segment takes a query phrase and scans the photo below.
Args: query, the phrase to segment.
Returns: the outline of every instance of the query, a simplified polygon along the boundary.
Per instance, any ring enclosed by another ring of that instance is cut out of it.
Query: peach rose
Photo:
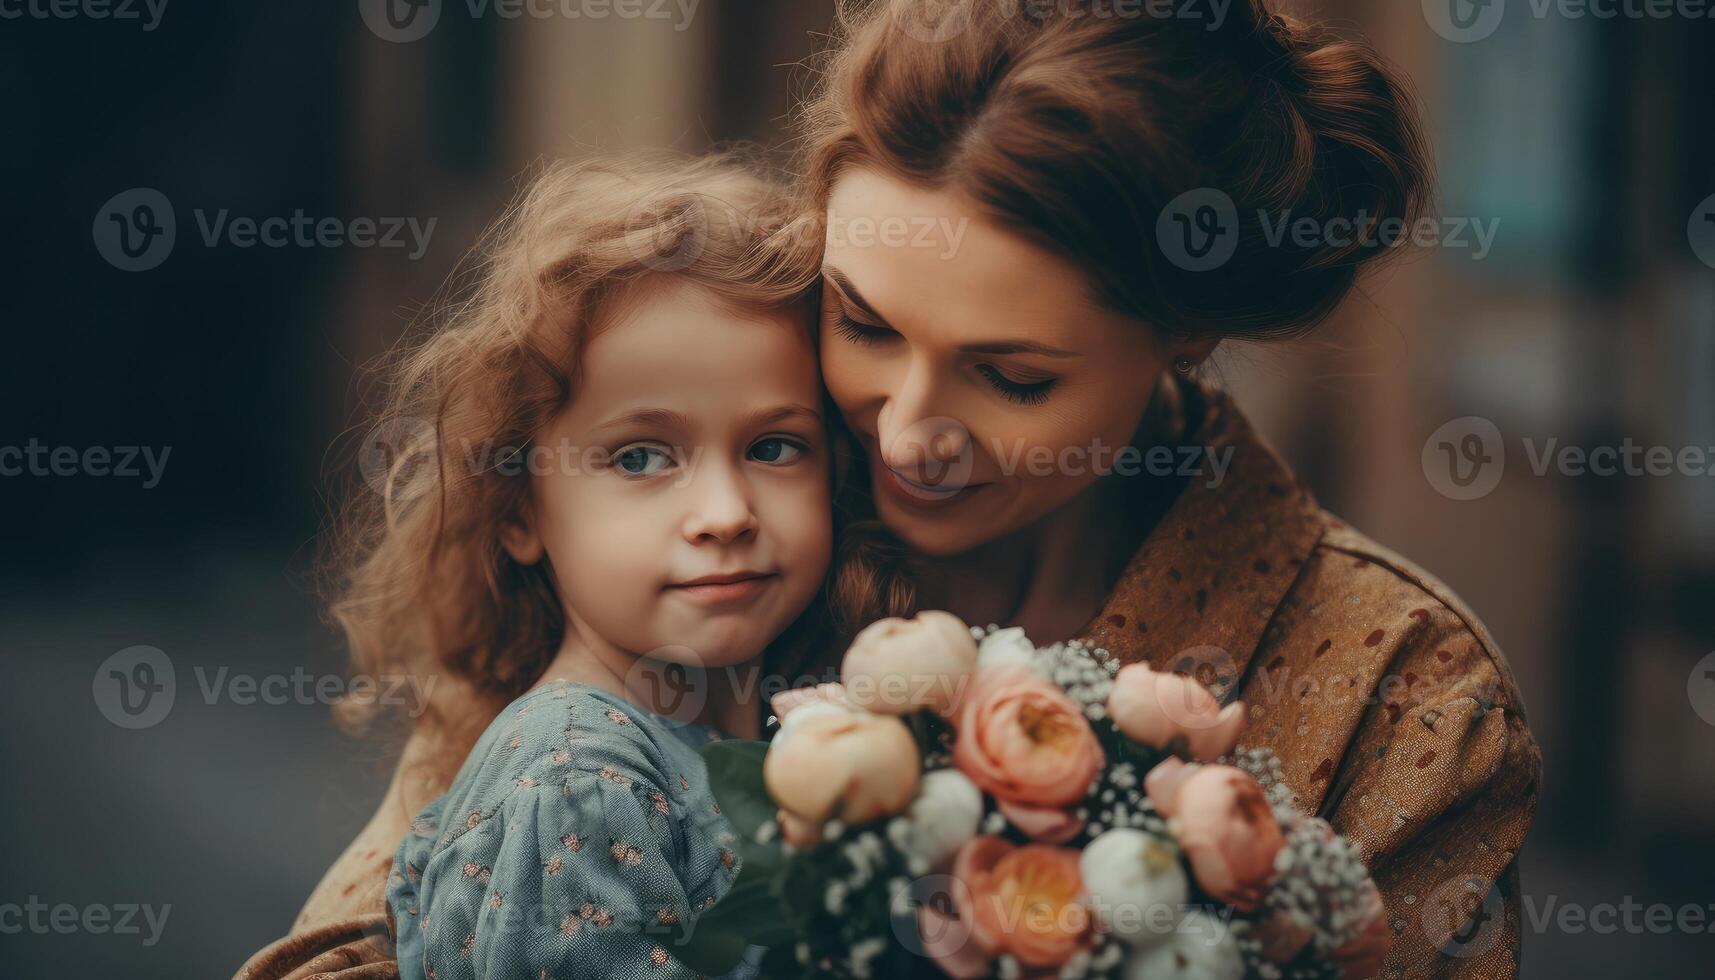
[[[1106,761],[1103,751],[1078,706],[1053,682],[1029,666],[1009,665],[979,670],[955,720],[957,731],[953,761],[973,782],[1003,803],[1040,810],[1062,809],[1084,800],[1091,783]]]
[[[786,719],[795,709],[812,704],[829,703],[840,706],[849,706],[842,687],[838,682],[829,682],[816,685],[780,691],[771,698],[771,707],[779,723],[784,725]]]
[[[1172,757],[1157,765],[1145,779],[1146,792],[1158,812],[1169,820],[1169,828],[1188,858],[1197,882],[1216,899],[1247,913],[1257,909],[1275,873],[1274,860],[1286,841],[1260,785],[1247,773],[1235,767],[1189,764]]]
[[[858,633],[845,653],[841,672],[846,698],[854,705],[883,714],[905,714],[923,707],[950,717],[965,690],[977,660],[977,646],[967,626],[950,612],[927,610],[910,619],[891,617],[875,621]]]
[[[771,745],[764,760],[764,782],[774,802],[801,822],[784,828],[801,840],[813,840],[826,820],[837,818],[855,825],[900,812],[912,801],[922,771],[915,738],[900,719],[825,705],[800,707]]]
[[[955,908],[970,931],[964,950],[930,951],[952,976],[987,975],[972,971],[973,961],[990,962],[1002,953],[1013,956],[1028,970],[1056,969],[1089,943],[1091,928],[1077,851],[1040,844],[1016,846],[997,836],[983,836],[966,843],[955,860],[953,875],[964,887],[954,891]]]
[[[1147,664],[1135,663],[1122,667],[1115,677],[1107,703],[1107,713],[1119,730],[1135,742],[1207,762],[1232,750],[1246,721],[1242,703],[1236,702],[1223,708],[1205,687],[1193,679],[1170,673],[1155,672]]]

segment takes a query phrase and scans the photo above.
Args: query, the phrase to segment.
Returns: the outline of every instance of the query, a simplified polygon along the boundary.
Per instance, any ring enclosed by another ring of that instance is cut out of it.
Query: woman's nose
[[[910,474],[951,464],[969,458],[972,440],[968,429],[957,419],[936,413],[932,399],[934,381],[927,370],[914,366],[906,374],[901,385],[887,400],[877,416],[878,448],[883,462],[895,470]]]

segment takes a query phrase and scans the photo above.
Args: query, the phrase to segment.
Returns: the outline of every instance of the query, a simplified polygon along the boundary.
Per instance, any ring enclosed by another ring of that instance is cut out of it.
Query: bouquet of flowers
[[[718,740],[703,750],[716,796],[741,838],[742,871],[727,895],[703,916],[677,955],[694,969],[712,974],[730,970],[751,943],[766,946],[765,976],[873,976],[1206,978],[1370,976],[1377,972],[1391,939],[1377,892],[1356,849],[1327,824],[1296,809],[1270,751],[1235,746],[1246,717],[1241,703],[1223,706],[1197,680],[1135,664],[1121,667],[1103,650],[1072,642],[1037,649],[1018,628],[971,628],[945,611],[877,621],[855,637],[842,662],[841,683],[784,692],[772,701],[781,726],[773,741]]]

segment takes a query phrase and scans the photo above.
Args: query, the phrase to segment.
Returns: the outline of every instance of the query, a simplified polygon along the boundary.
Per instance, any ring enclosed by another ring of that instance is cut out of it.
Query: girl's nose
[[[685,538],[692,543],[713,542],[729,543],[755,533],[758,524],[746,481],[730,467],[705,466],[704,471],[693,477],[690,488],[692,499],[684,524]]]

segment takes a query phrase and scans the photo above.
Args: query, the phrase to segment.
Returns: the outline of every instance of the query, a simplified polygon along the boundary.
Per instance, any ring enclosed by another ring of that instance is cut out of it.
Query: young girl
[[[556,167],[543,175],[493,235],[479,289],[403,365],[390,418],[417,435],[387,471],[381,523],[337,606],[362,656],[401,660],[465,689],[437,704],[472,703],[468,689],[514,697],[480,736],[445,794],[422,810],[397,850],[386,896],[403,978],[691,976],[672,951],[739,873],[734,838],[709,788],[695,747],[723,731],[757,737],[765,699],[760,674],[780,675],[820,631],[831,540],[831,453],[809,317],[816,241],[794,231],[791,204],[766,181],[728,159],[669,165],[641,161]]]

